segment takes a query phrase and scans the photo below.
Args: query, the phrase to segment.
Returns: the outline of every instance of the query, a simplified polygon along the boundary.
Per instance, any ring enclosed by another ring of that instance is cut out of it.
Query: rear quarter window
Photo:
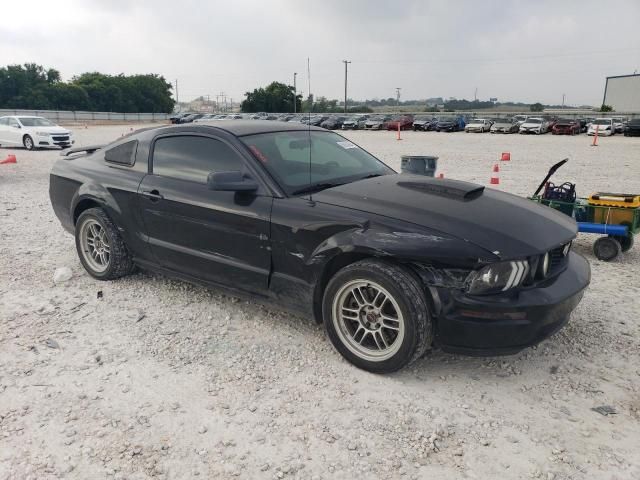
[[[135,163],[135,159],[138,143],[137,139],[113,147],[105,151],[105,162],[128,166],[133,166]]]

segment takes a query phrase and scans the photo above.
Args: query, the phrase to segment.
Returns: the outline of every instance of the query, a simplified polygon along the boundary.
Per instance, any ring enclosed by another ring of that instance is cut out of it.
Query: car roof
[[[252,120],[230,120],[220,121],[212,120],[205,123],[199,123],[191,127],[187,125],[179,125],[162,127],[162,131],[167,133],[173,130],[185,131],[190,128],[202,131],[209,129],[222,130],[230,133],[238,137],[242,136],[266,133],[286,131],[305,131],[309,130],[326,132],[327,130],[323,128],[305,125],[296,122],[266,121],[264,122]]]

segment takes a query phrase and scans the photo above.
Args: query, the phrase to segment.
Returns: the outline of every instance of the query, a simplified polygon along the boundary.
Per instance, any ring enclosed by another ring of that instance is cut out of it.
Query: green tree
[[[530,111],[533,112],[543,112],[544,110],[544,105],[538,102],[530,105]]]
[[[41,66],[30,62],[23,65],[10,65],[0,68],[0,108],[49,109],[131,112],[168,113],[173,111],[174,103],[171,94],[172,86],[161,76],[154,74],[135,75],[129,76],[122,75],[112,76],[96,72],[86,73],[72,79],[70,83],[62,82],[60,72],[52,68],[46,70]]]
[[[246,98],[241,104],[241,111],[249,113],[258,112],[281,113],[294,112],[294,87],[278,82],[273,82],[266,87],[254,89],[253,92],[246,92]],[[296,111],[302,111],[302,99],[301,95],[295,95]]]
[[[612,112],[614,111],[612,106],[604,104],[603,103],[600,109],[600,112]]]
[[[89,107],[89,98],[86,90],[79,86],[65,83],[57,83],[50,86],[48,90],[48,97],[51,108],[59,110],[87,110]]]

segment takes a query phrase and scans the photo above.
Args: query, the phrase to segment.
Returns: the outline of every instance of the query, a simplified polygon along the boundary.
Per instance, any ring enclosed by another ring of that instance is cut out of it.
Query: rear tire
[[[618,241],[621,247],[621,252],[624,252],[623,253],[628,251],[633,247],[634,243],[634,236],[630,231],[627,236],[614,236],[610,235],[609,237],[614,239]]]
[[[132,273],[134,266],[131,256],[115,224],[101,208],[91,208],[81,213],[76,223],[75,234],[77,252],[85,270],[93,277],[99,280],[113,280]]]
[[[622,249],[620,242],[616,238],[612,237],[599,237],[594,243],[593,248],[595,256],[600,260],[605,261],[610,261],[615,259],[620,253]]]
[[[362,260],[340,270],[329,282],[323,295],[323,316],[326,332],[333,345],[344,358],[357,367],[375,373],[389,373],[400,369],[420,358],[432,344],[433,334],[432,322],[423,286],[407,267],[378,260]]]

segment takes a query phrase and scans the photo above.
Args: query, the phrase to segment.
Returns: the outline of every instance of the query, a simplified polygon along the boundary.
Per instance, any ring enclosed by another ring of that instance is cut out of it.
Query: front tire
[[[345,359],[359,368],[375,373],[389,373],[400,369],[421,357],[431,345],[433,337],[432,322],[422,284],[406,267],[377,260],[364,260],[350,265],[341,270],[330,280],[323,297],[323,317],[327,335],[334,346]]]
[[[35,147],[34,142],[31,136],[29,135],[25,135],[23,139],[23,144],[26,150],[32,151]]]
[[[133,271],[134,265],[130,254],[116,226],[101,208],[91,208],[81,213],[76,223],[75,236],[77,252],[85,270],[93,277],[99,280],[113,280],[129,274]]]

